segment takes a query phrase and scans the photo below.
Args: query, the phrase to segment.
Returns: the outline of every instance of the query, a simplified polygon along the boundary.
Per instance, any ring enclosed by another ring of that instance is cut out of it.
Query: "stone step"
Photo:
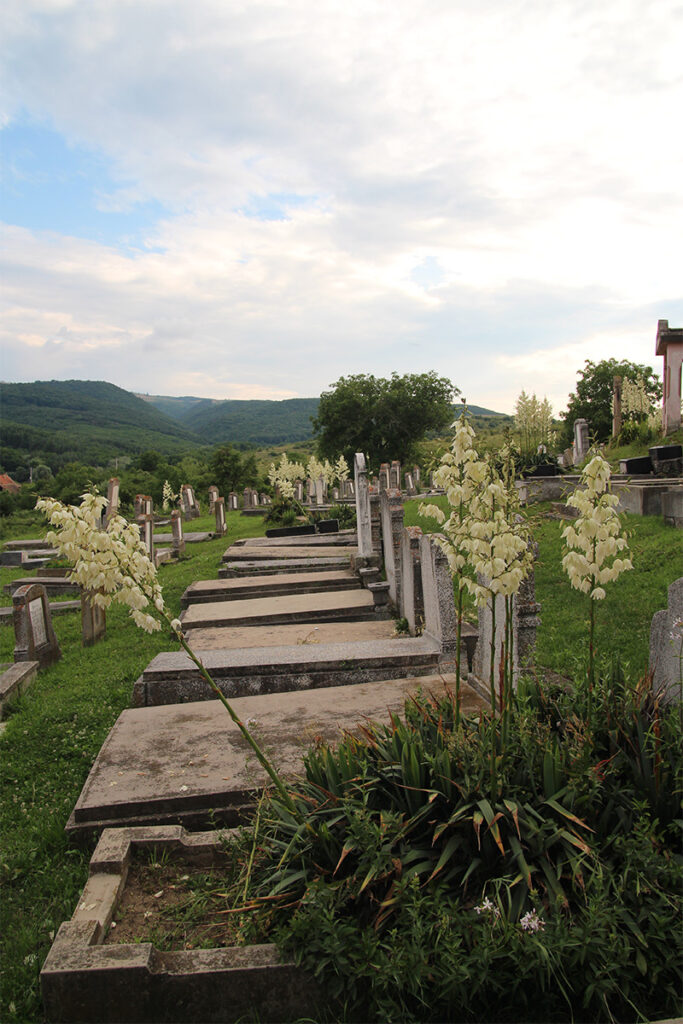
[[[192,583],[185,591],[181,598],[181,607],[185,608],[192,604],[223,600],[228,601],[261,596],[269,596],[360,588],[361,584],[358,578],[348,570],[338,570],[315,573],[276,574],[218,580],[203,580]]]
[[[362,621],[325,622],[314,625],[307,623],[218,627],[193,630],[191,634],[192,649],[197,653],[210,650],[300,645],[316,645],[328,643],[347,644],[365,640],[383,640],[396,638],[395,623],[392,619],[374,619]]]
[[[183,541],[186,543],[198,543],[213,539],[216,535],[211,532],[183,532]],[[173,540],[173,533],[156,533],[153,535],[155,545],[171,545]]]
[[[301,536],[275,537],[264,537],[246,538],[235,542],[233,547],[313,547],[317,548],[328,546],[339,547],[356,546],[357,542],[356,530],[327,534],[309,534]]]
[[[310,623],[345,620],[354,621],[378,617],[378,612],[372,593],[360,589],[294,594],[284,596],[248,598],[238,601],[216,601],[189,605],[179,616],[185,631],[201,628],[235,625],[279,624],[303,622]]]
[[[281,646],[210,650],[202,651],[202,662],[223,693],[228,697],[350,685],[385,679],[407,678],[452,669],[452,658],[444,659],[438,644],[430,638],[377,639],[354,642],[286,645]],[[215,699],[213,692],[187,654],[180,652],[161,652],[150,663],[134,685],[133,704],[137,707]]]
[[[32,551],[38,549],[46,549],[48,546],[44,538],[40,539],[19,539],[6,541],[2,548],[7,551],[15,551],[19,550]],[[56,549],[49,548],[55,554],[57,554]]]
[[[339,545],[259,545],[255,546],[235,544],[228,548],[223,556],[223,562],[244,561],[261,561],[271,559],[279,560],[313,558],[333,558],[344,559],[348,566],[351,555],[357,551],[355,547],[343,546],[341,555]]]
[[[239,730],[218,700],[201,703],[127,709],[120,715],[102,747],[67,824],[67,832],[84,837],[107,826],[178,823],[194,828],[208,827],[209,823],[237,824],[266,781],[263,772]],[[302,770],[302,754],[314,741],[337,742],[343,732],[360,727],[369,719],[388,721],[390,713],[401,715],[406,700],[419,687],[436,694],[455,687],[455,677],[428,672],[411,679],[391,677],[383,681],[302,692],[290,692],[238,698],[232,703],[236,714],[251,728],[262,747],[267,749],[278,771],[288,777]],[[462,684],[462,711],[475,713],[484,703],[465,683]]]
[[[326,572],[337,569],[348,569],[350,562],[348,555],[319,558],[293,558],[252,561],[228,561],[218,569],[218,579],[225,579],[263,575],[284,574],[290,574],[296,572]]]

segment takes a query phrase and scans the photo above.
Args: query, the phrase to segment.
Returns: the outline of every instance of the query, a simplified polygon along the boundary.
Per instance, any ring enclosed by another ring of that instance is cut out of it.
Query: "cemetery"
[[[3,545],[12,617],[0,635],[6,651],[1,686],[6,792],[12,792],[4,823],[18,834],[8,861],[12,922],[27,914],[19,893],[45,869],[70,880],[59,895],[42,882],[43,919],[28,926],[10,970],[15,1018],[56,1021],[263,1021],[357,1019],[496,1019],[515,1002],[511,1020],[654,1019],[675,1013],[681,988],[676,940],[681,881],[673,834],[680,799],[683,584],[680,538],[680,454],[673,445],[650,452],[650,472],[613,474],[576,425],[575,473],[533,478],[516,476],[512,449],[503,447],[498,464],[480,457],[464,412],[447,457],[429,474],[389,459],[372,472],[360,452],[351,470],[313,462],[309,476],[285,457],[271,472],[274,494],[209,490],[204,512],[191,484],[181,486],[176,508],[157,514],[151,496],[137,493],[130,521],[119,514],[119,481],[69,511],[50,498],[40,504],[54,532]],[[166,947],[159,930],[173,891],[215,870],[214,892],[233,884],[233,904],[224,893],[201,942]],[[151,895],[132,888],[143,864],[184,873]],[[54,747],[55,790],[27,740],[32,729]],[[303,513],[294,524],[269,526],[269,510],[289,504]],[[30,797],[19,764],[28,755],[36,772]],[[328,513],[348,505],[356,525],[344,527]],[[139,901],[139,933],[120,939]],[[32,814],[42,815],[40,842],[30,839]],[[227,946],[211,940],[229,919]],[[67,554],[73,570],[48,565]],[[659,590],[638,581],[655,572]]]

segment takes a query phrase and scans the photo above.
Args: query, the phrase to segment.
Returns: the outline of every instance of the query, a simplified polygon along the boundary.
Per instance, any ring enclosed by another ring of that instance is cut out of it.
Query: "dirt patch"
[[[141,852],[132,862],[125,888],[104,944],[151,942],[157,949],[166,951],[237,946],[265,940],[270,913],[267,907],[244,900],[244,884],[232,858],[226,855],[211,867],[201,867],[181,861],[157,860]]]

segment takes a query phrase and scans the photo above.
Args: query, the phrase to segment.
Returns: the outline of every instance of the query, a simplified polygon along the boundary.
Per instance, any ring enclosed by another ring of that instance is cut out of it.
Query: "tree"
[[[209,468],[212,478],[212,483],[219,487],[220,493],[225,495],[232,491],[237,491],[254,482],[258,475],[255,457],[253,453],[242,456],[232,445],[226,445],[214,451],[209,460]]]
[[[429,431],[443,431],[453,419],[452,399],[460,391],[448,380],[431,371],[423,374],[392,375],[389,379],[360,374],[340,378],[329,391],[321,393],[317,417],[312,420],[320,456],[335,460],[341,453],[352,466],[354,454],[360,451],[365,453],[375,469],[380,463],[396,459],[406,462],[413,454],[415,446]]]
[[[661,400],[662,386],[652,367],[623,360],[619,361],[612,358],[596,363],[586,359],[585,368],[580,371],[575,393],[569,395],[567,411],[559,414],[565,422],[562,432],[561,444],[566,447],[573,442],[573,423],[578,418],[586,418],[591,438],[599,442],[607,441],[612,435],[612,411],[613,379],[615,375],[634,381],[641,379],[644,389],[653,402]]]

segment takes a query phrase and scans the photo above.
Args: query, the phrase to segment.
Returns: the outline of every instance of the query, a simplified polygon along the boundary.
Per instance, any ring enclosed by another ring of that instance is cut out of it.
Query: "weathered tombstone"
[[[403,527],[401,538],[400,554],[402,587],[399,608],[400,615],[407,620],[410,635],[415,636],[424,616],[424,610],[420,558],[420,539],[423,533],[419,526]]]
[[[142,515],[153,515],[153,500],[151,496],[143,496],[142,501]]]
[[[214,509],[216,525],[215,530],[216,534],[222,536],[227,532],[227,528],[225,516],[225,500],[221,497],[216,497],[214,501]]]
[[[424,622],[423,635],[436,641],[444,655],[455,655],[457,648],[457,632],[456,615],[453,591],[453,583],[446,555],[432,535],[424,535],[419,538],[422,588],[424,607]]]
[[[340,496],[340,491],[338,487],[333,487],[331,493],[333,502],[338,503]]]
[[[682,371],[683,361],[683,328],[669,329],[668,320],[659,320],[656,339],[656,355],[664,357],[662,424],[663,432],[665,436],[678,430],[681,426]]]
[[[172,550],[176,558],[180,556],[185,552],[185,544],[183,532],[183,520],[182,513],[177,510],[172,510],[171,515]]]
[[[229,492],[228,497],[228,508],[231,510],[237,510],[239,506],[238,497],[236,492]]]
[[[252,490],[248,487],[244,489],[243,496],[243,509],[250,509],[252,506]]]
[[[110,478],[107,491],[107,504],[103,524],[104,526],[118,513],[120,482],[118,478]]]
[[[383,463],[380,465],[379,476],[379,488],[380,492],[390,487],[390,467],[388,463]]]
[[[195,496],[193,487],[191,485],[187,485],[187,497],[190,510],[190,518],[198,518],[200,514],[199,504],[198,503]]]
[[[653,676],[653,689],[666,701],[681,700],[681,673],[683,669],[683,576],[669,585],[667,609],[656,612],[652,619],[650,635],[650,647],[649,666]]]
[[[518,593],[513,596],[512,607],[513,659],[513,686],[516,690],[520,673],[533,662],[540,608],[535,598],[535,576],[533,568],[528,576],[522,581]],[[485,606],[478,609],[478,625],[479,637],[475,651],[473,669],[475,675],[489,688],[491,684],[490,658],[493,629],[492,603],[490,599]],[[498,594],[495,599],[495,645],[494,684],[498,686],[500,655],[504,633],[505,615],[505,598]],[[534,545],[536,555],[538,546]]]
[[[358,557],[363,560],[373,556],[370,499],[369,493],[366,462],[364,454],[356,453],[354,459],[354,470],[356,501],[358,552]]]
[[[406,471],[405,478],[405,489],[408,495],[414,496],[417,492],[414,481],[412,473]]]
[[[308,504],[313,503],[315,496],[315,485],[313,479],[309,476],[306,480],[306,503]]]
[[[153,535],[154,529],[154,521],[152,515],[147,514],[139,517],[137,521],[140,531],[140,538],[146,549],[149,559],[154,563],[154,539]]]
[[[297,479],[294,484],[294,497],[297,502],[302,503],[304,499],[304,491],[303,482],[299,479]]]
[[[141,494],[136,494],[134,498],[134,516],[137,520],[137,518],[144,514],[144,504],[145,496]]]
[[[33,583],[21,586],[13,593],[13,620],[15,635],[14,662],[37,661],[42,669],[60,659],[61,653],[52,625],[49,604],[46,590],[42,585]]]
[[[106,614],[105,609],[95,602],[95,592],[89,591],[83,591],[81,597],[82,642],[83,646],[92,646],[106,635]]]
[[[400,461],[395,460],[391,462],[389,480],[389,487],[393,489],[400,489],[401,483],[401,465]]]
[[[413,470],[413,478],[416,486],[418,489],[420,485],[421,473],[420,468],[418,465],[414,465]]]
[[[315,495],[316,493],[316,504],[321,506],[324,502],[325,496],[325,483],[324,479],[321,475],[316,482]]]
[[[380,517],[385,574],[389,587],[389,599],[397,611],[400,606],[401,596],[401,566],[400,551],[403,528],[403,506],[401,500],[401,491],[397,488],[390,488],[381,492],[380,497]]]
[[[180,490],[181,508],[183,514],[186,521],[192,519],[192,508],[188,493],[189,489],[188,485],[182,485]]]
[[[583,461],[589,450],[590,445],[588,427],[587,421],[582,417],[574,421],[574,464],[577,465]]]
[[[435,489],[434,471],[430,471],[429,474],[429,490],[432,491]]]
[[[616,438],[620,434],[622,427],[622,378],[616,374],[613,378],[612,422],[612,436]]]
[[[568,467],[573,466],[574,462],[574,451],[573,447],[569,447],[563,451],[563,461],[562,463],[564,467]]]
[[[219,489],[215,485],[211,485],[208,489],[209,505],[209,513],[214,512],[214,504],[219,495]]]

